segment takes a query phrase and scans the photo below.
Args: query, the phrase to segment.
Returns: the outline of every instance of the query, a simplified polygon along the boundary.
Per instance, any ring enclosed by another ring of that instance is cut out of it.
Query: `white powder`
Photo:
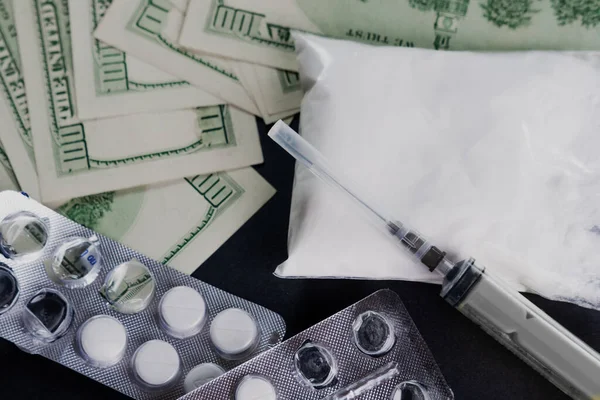
[[[457,261],[470,256],[520,289],[531,290],[551,299],[568,300],[584,306],[600,308],[600,134],[600,63],[597,55],[546,52],[492,53],[444,52],[414,49],[375,47],[306,35],[297,35],[301,76],[307,91],[301,113],[301,134],[354,182],[359,194],[376,199],[388,213],[418,229]],[[289,277],[353,277],[437,282],[439,278],[414,262],[363,217],[354,204],[320,182],[302,167],[297,167],[289,232],[289,259],[275,271],[278,275]]]

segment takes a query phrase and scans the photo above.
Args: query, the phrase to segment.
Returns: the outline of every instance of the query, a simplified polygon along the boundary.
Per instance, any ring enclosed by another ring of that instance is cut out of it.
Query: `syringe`
[[[474,259],[463,260],[455,264],[447,258],[445,253],[429,243],[421,234],[402,223],[389,218],[374,206],[357,195],[334,171],[319,152],[282,121],[278,121],[269,132],[269,136],[319,178],[350,196],[372,216],[375,223],[396,239],[398,243],[431,271],[436,271],[444,277],[441,292],[443,298],[566,393],[575,399],[600,400],[600,355],[551,318],[526,298],[499,279],[486,272],[482,266],[476,265]]]

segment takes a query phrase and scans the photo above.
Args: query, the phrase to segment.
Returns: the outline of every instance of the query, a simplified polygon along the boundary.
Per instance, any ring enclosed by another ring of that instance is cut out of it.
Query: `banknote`
[[[3,147],[3,153],[11,162],[5,160],[2,165],[13,165],[10,169],[17,179],[22,189],[35,199],[41,200],[39,190],[29,116],[29,112],[26,98],[24,81],[16,36],[16,30],[14,20],[14,14],[11,0],[0,0],[0,81],[1,85],[0,104],[0,120],[2,124],[0,131],[0,137]],[[10,177],[10,173],[5,173],[2,182],[8,182],[7,178]]]
[[[257,107],[252,98],[246,91],[231,67],[230,62],[223,59],[193,54],[179,47],[177,41],[183,21],[184,14],[168,0],[114,0],[94,33],[96,38],[164,71],[180,78],[252,114],[259,115]]]
[[[164,184],[153,185],[77,198],[61,206],[57,211],[75,221],[181,271],[190,274],[214,252],[258,210],[274,195],[275,191],[252,167],[239,170],[191,177]]]
[[[71,53],[68,7],[64,0],[25,0],[13,2],[20,53],[27,56],[28,63],[23,63],[33,140],[42,201],[49,203],[81,196],[175,179],[180,177],[245,167],[263,161],[254,117],[239,110],[223,105],[184,110],[83,121],[79,119],[75,102]]]
[[[19,191],[20,187],[14,172],[12,166],[4,149],[0,142],[0,191],[7,190]]]
[[[264,121],[268,124],[291,115],[299,113],[303,92],[300,87],[299,77],[298,73],[291,71],[280,70],[256,64],[248,63],[239,61],[234,63],[234,70],[245,88],[251,93]]]
[[[105,44],[94,38],[93,33],[113,0],[69,0],[69,9],[73,57],[73,64],[78,116],[83,120],[145,112],[172,110],[222,104],[222,100],[144,62],[111,46]]]
[[[177,8],[180,12],[184,13],[187,11],[188,3],[189,5],[189,0],[168,0],[172,5],[173,6]]]
[[[600,3],[596,0],[442,0],[327,0],[191,0],[179,40],[180,45],[189,49],[289,70],[296,70],[293,40],[290,35],[290,28],[374,44],[456,50],[504,50],[539,49],[570,50],[600,50]]]

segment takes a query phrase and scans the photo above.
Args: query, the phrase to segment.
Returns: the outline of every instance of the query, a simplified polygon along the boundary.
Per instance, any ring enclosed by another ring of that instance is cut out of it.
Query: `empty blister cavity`
[[[235,400],[278,400],[277,392],[270,380],[265,377],[257,375],[247,375],[239,383],[236,389],[235,396]]]
[[[200,332],[206,322],[207,314],[207,310],[206,303],[202,295],[197,291],[189,287],[184,286],[180,286],[171,289],[162,296],[159,306],[159,319],[161,327],[171,336],[182,339],[193,336]]]
[[[67,332],[71,325],[74,315],[74,311],[70,302],[59,292],[52,289],[41,289],[27,302],[23,314],[23,322],[25,327],[31,335],[43,342],[50,343],[60,338]]]
[[[259,341],[259,329],[256,320],[247,312],[243,310],[235,308],[231,308],[221,312],[215,316],[211,324],[210,331],[210,337],[215,349],[223,358],[227,359],[236,360],[245,358],[255,350]]]
[[[18,300],[20,291],[18,281],[11,269],[6,265],[0,262],[0,315],[10,310],[15,305]]]
[[[239,400],[240,384],[249,376],[265,377],[272,384],[280,398],[310,400],[348,400],[353,399],[376,400],[395,400],[394,396],[402,395],[404,400],[452,400],[454,396],[444,379],[432,356],[397,294],[389,290],[381,290],[287,340],[283,343],[253,358],[219,378],[207,383],[179,400],[232,399]],[[354,332],[372,331],[377,332],[376,339],[360,340],[362,346],[376,353],[387,347],[381,344],[388,342],[387,333],[393,332],[396,337],[395,343],[384,357],[374,357],[364,354],[356,348]],[[386,329],[383,321],[391,322],[391,329]],[[248,399],[261,398],[250,392]],[[267,396],[272,396],[273,392],[267,392]]]
[[[381,356],[386,354],[391,350],[394,345],[396,340],[393,324],[382,314],[372,311],[368,311],[359,315],[354,322],[352,327],[353,331],[353,336],[354,342],[361,352],[371,356]]]
[[[153,276],[148,268],[137,260],[132,260],[121,264],[114,268],[106,277],[103,285],[100,289],[100,294],[110,305],[116,311],[126,314],[134,314],[145,310],[152,300],[154,296],[156,283]]]
[[[112,366],[118,363],[124,356],[127,346],[127,331],[121,322],[111,316],[103,315],[98,315],[87,320],[79,329],[77,333],[77,346],[79,353],[86,362],[94,367],[104,368]]]
[[[131,361],[131,366],[133,375],[138,383],[142,386],[148,389],[159,389],[168,387],[177,381],[180,375],[181,367],[181,360],[175,348],[169,343],[159,340],[150,340],[139,347],[134,354]]]
[[[307,340],[296,352],[294,356],[294,364],[296,372],[301,382],[305,385],[312,388],[319,389],[331,386],[337,383],[338,364],[336,358],[328,348],[321,344]]]
[[[66,240],[56,248],[51,259],[46,261],[46,270],[50,279],[56,283],[69,288],[82,288],[93,282],[97,277],[101,268],[101,255],[97,238],[93,237],[88,239],[80,237],[74,237]]]
[[[36,258],[41,252],[47,243],[49,230],[45,222],[38,216],[30,212],[23,211],[7,215],[0,223],[0,252],[6,257],[10,259],[21,260],[27,260]]]
[[[184,389],[186,393],[188,393],[200,387],[225,373],[224,369],[218,365],[213,363],[205,363],[197,366],[192,369],[186,376],[184,383]]]
[[[430,397],[426,388],[422,385],[416,381],[406,381],[399,384],[395,389],[391,397],[391,400],[430,400]]]
[[[208,325],[220,311],[233,307],[249,311],[257,326],[250,330],[250,339],[241,335],[246,344],[230,347],[224,342],[221,347],[225,352],[251,349],[251,356],[271,349],[285,334],[285,322],[278,314],[168,267],[114,240],[92,232],[62,215],[16,192],[6,191],[0,193],[0,244],[4,253],[14,259],[8,260],[0,252],[0,338],[10,341],[26,352],[40,355],[136,399],[154,399],[173,400],[184,394],[184,373],[189,374],[188,385],[198,385],[242,364],[247,358],[224,361],[211,341]],[[101,203],[74,202],[71,209],[80,217],[113,200],[101,196]],[[184,311],[168,306],[184,304],[188,308]],[[232,400],[236,391],[234,387],[229,390],[227,398]],[[160,313],[161,300],[163,307],[162,323]],[[187,337],[181,341],[170,336]]]

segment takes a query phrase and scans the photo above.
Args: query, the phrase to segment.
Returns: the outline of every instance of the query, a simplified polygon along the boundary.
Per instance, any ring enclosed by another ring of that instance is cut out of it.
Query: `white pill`
[[[250,314],[243,310],[235,308],[230,308],[219,313],[212,322],[210,329],[210,338],[217,351],[223,358],[230,359],[240,359],[245,357],[257,346],[259,338],[259,333],[258,326],[254,318]]]
[[[214,379],[225,373],[225,370],[218,365],[211,363],[205,363],[197,366],[190,371],[187,375],[184,382],[184,389],[186,393],[188,393],[200,387]]]
[[[267,378],[255,375],[248,375],[241,380],[236,390],[235,400],[277,400],[278,398],[275,388]]]
[[[117,364],[123,357],[125,353],[127,345],[127,331],[121,322],[111,316],[103,315],[98,315],[87,320],[80,328],[77,333],[78,345],[82,356],[88,363],[94,366],[104,368]]]
[[[180,286],[169,290],[162,298],[159,305],[159,309],[160,321],[163,328],[167,333],[174,337],[182,339],[196,335],[203,327],[206,321],[206,304],[201,294],[192,288],[184,286]]]
[[[160,340],[151,340],[139,346],[134,355],[132,361],[132,366],[135,375],[142,384],[151,388],[156,388],[166,386],[172,383],[179,377],[181,361],[177,352],[171,344]]]

